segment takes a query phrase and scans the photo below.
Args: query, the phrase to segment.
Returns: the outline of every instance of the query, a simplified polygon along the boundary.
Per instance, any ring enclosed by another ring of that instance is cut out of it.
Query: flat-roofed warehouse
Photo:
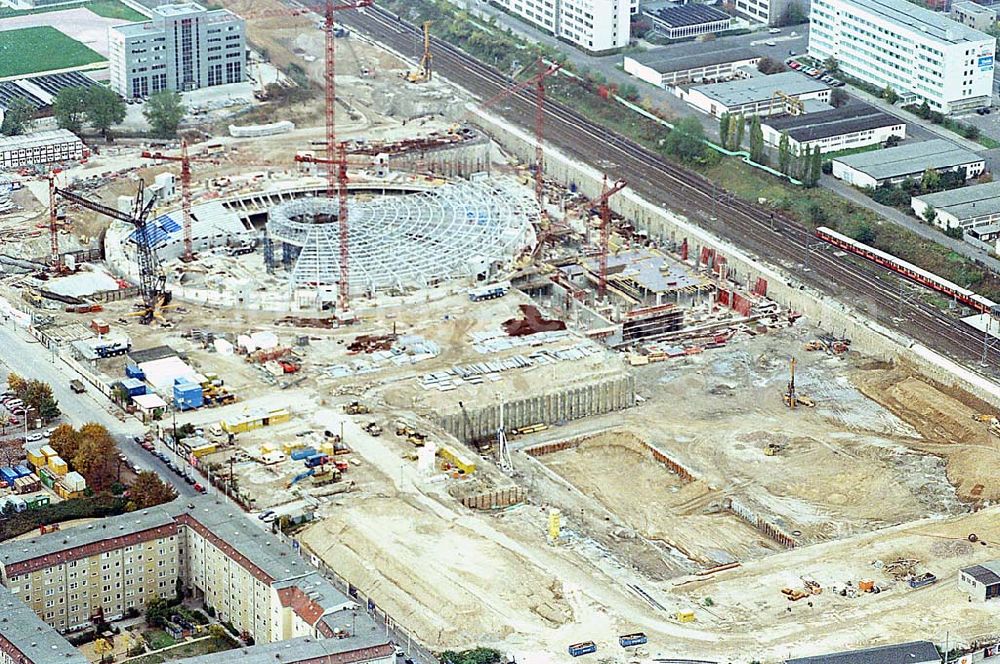
[[[887,183],[895,184],[910,178],[918,178],[929,168],[941,172],[965,170],[966,179],[977,177],[985,170],[985,160],[979,155],[942,138],[837,158],[832,160],[832,175],[848,183],[863,188],[874,188]]]
[[[731,48],[677,57],[660,51],[652,51],[624,56],[623,66],[626,72],[644,81],[663,88],[686,82],[719,81],[734,78],[739,69],[745,67],[756,67],[762,56],[755,50],[748,48]]]
[[[917,216],[926,220],[930,209],[934,211],[933,224],[943,229],[956,228],[965,229],[976,228],[1000,222],[1000,182],[992,182],[912,197],[911,207]]]
[[[666,6],[642,11],[652,22],[657,31],[670,39],[677,39],[693,37],[703,34],[719,32],[729,29],[733,18],[724,12],[711,6],[693,3],[689,4]]]
[[[905,643],[830,654],[791,659],[786,660],[786,664],[940,664],[941,656],[934,644],[929,641],[916,641]]]
[[[768,119],[761,127],[765,143],[775,147],[779,145],[782,135],[787,134],[789,138],[789,148],[793,154],[800,154],[807,149],[813,149],[818,146],[821,152],[832,152],[881,144],[885,143],[891,135],[903,139],[906,135],[906,125],[904,121],[867,104],[853,104],[824,111]]]
[[[692,87],[686,92],[679,88],[677,94],[694,107],[715,117],[721,117],[724,113],[735,114],[767,116],[791,112],[794,105],[808,101],[829,102],[831,88],[822,82],[793,71],[789,71],[771,75]]]

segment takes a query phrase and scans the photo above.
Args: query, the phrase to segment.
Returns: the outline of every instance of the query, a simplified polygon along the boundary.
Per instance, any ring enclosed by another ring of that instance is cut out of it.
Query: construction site
[[[925,638],[947,624],[951,639],[970,644],[997,636],[997,604],[970,603],[956,584],[959,569],[997,556],[1000,434],[992,405],[810,319],[697,235],[657,236],[611,205],[629,184],[598,179],[588,185],[549,176],[547,150],[530,163],[502,147],[496,123],[484,120],[502,99],[472,99],[433,73],[430,52],[405,60],[357,34],[336,38],[336,97],[330,84],[331,21],[325,33],[300,16],[276,25],[248,19],[251,40],[267,49],[276,68],[297,62],[315,79],[317,94],[293,105],[260,100],[236,131],[206,126],[169,145],[118,145],[55,173],[0,181],[0,305],[107,398],[102,407],[139,419],[183,450],[192,470],[301,543],[304,555],[328,567],[432,651],[488,646],[547,661],[568,660],[566,645],[594,640],[602,657],[624,662],[648,656],[778,660],[788,656]],[[634,656],[618,647],[618,634],[648,634],[647,652]],[[535,91],[557,69],[541,67],[517,89]]]

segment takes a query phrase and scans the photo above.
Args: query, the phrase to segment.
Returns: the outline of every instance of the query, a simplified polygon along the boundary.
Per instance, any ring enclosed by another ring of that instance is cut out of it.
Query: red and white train
[[[816,236],[842,249],[863,257],[899,273],[920,284],[947,295],[981,313],[989,313],[997,307],[996,303],[984,297],[903,260],[845,236],[825,227],[820,227],[816,229]]]

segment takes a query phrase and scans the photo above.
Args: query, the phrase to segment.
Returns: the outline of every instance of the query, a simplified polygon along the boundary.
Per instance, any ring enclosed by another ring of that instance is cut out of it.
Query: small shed
[[[973,600],[984,601],[1000,598],[1000,560],[995,560],[968,567],[960,570],[958,585],[960,589],[968,593]]]

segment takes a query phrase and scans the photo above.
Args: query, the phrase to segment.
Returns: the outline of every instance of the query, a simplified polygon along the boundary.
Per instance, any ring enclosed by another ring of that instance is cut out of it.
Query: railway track
[[[598,158],[610,178],[623,178],[645,199],[685,215],[692,221],[723,238],[793,272],[800,281],[843,300],[872,304],[875,310],[869,316],[986,375],[998,378],[997,365],[1000,360],[1000,349],[988,346],[986,356],[988,367],[979,366],[984,347],[982,334],[955,318],[944,316],[938,308],[910,297],[904,304],[904,321],[892,316],[899,310],[900,288],[891,271],[849,256],[839,257],[798,221],[735,197],[703,176],[665,160],[644,147],[602,127],[562,103],[547,99],[545,105],[546,141],[587,164]],[[511,79],[447,42],[432,37],[436,72],[484,100],[513,85]],[[421,35],[418,29],[376,5],[361,12],[343,12],[337,19],[400,52],[410,54]],[[530,131],[533,127],[535,105],[533,90],[518,90],[492,110]]]

